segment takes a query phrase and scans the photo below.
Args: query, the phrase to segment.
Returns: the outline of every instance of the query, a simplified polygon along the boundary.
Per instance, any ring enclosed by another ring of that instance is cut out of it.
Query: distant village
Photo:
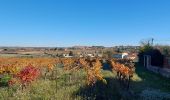
[[[126,58],[131,59],[135,59],[137,58],[137,54],[139,49],[139,46],[117,46],[113,47],[95,46],[74,46],[72,47],[58,47],[54,48],[42,47],[0,47],[0,56],[7,56],[5,55],[12,56],[44,56],[61,57],[67,57],[65,58],[72,57],[107,57],[119,58],[121,59]]]

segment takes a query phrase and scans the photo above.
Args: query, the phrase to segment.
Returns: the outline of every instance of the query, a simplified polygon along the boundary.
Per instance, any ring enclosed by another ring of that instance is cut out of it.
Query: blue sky
[[[0,0],[0,46],[63,46],[86,45],[102,45],[106,46],[123,45],[139,45],[139,41],[143,39],[151,38],[155,38],[155,43],[170,44],[170,0]]]

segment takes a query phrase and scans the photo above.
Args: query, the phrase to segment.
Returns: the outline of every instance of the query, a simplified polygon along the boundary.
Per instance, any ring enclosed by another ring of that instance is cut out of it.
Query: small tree
[[[104,52],[104,56],[103,54],[104,57],[109,59],[112,58],[113,54],[113,52],[111,51],[108,51]]]
[[[70,51],[69,54],[69,56],[73,56],[74,55],[72,51]]]

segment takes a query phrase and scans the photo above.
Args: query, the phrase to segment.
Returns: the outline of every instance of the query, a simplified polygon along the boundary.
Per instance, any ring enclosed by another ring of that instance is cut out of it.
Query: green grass
[[[136,92],[140,92],[146,89],[154,89],[159,90],[163,92],[170,92],[170,79],[164,77],[160,75],[153,72],[149,71],[145,68],[142,66],[138,64],[136,66],[136,72],[133,78],[133,81],[131,85],[132,85],[132,89]]]

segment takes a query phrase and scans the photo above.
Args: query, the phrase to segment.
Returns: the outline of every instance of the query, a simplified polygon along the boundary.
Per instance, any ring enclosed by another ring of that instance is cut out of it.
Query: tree
[[[107,58],[112,58],[113,54],[113,52],[111,51],[108,51],[104,52],[104,57]]]
[[[73,52],[71,50],[69,53],[69,56],[73,56]]]
[[[164,55],[167,56],[169,56],[170,54],[170,46],[159,46],[159,47]]]
[[[151,65],[156,66],[163,66],[163,61],[164,57],[160,51],[161,50],[159,50],[155,48],[151,45],[149,45],[151,44],[146,42],[145,44],[142,44],[141,49],[140,47],[138,55],[139,59],[139,62],[142,64],[144,64],[144,55],[148,55],[151,56]]]
[[[116,52],[118,53],[122,53],[121,52],[120,48],[117,48]]]
[[[3,48],[3,51],[7,51],[9,50],[5,48],[4,50]]]

